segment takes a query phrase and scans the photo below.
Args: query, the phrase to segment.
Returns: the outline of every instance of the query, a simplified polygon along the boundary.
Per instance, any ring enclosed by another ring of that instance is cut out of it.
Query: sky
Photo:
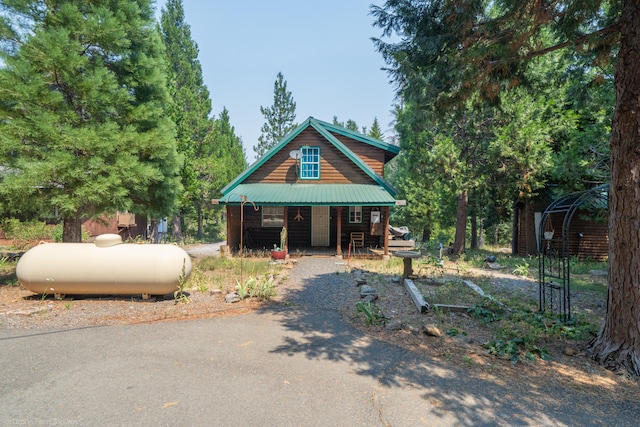
[[[272,106],[277,73],[281,71],[296,104],[296,122],[301,123],[309,116],[332,123],[334,115],[342,122],[352,119],[361,127],[370,127],[376,117],[387,141],[392,137],[394,91],[386,72],[381,69],[385,65],[381,54],[375,50],[371,37],[381,37],[381,29],[373,27],[373,17],[369,15],[371,0],[329,0],[310,2],[297,0],[242,1],[216,0],[183,0],[186,23],[190,26],[192,38],[198,46],[204,81],[211,95],[213,113],[216,117],[226,107],[236,134],[242,138],[249,163],[255,160],[253,146],[257,145],[265,119],[259,108]],[[156,5],[158,18],[166,0],[157,0]]]

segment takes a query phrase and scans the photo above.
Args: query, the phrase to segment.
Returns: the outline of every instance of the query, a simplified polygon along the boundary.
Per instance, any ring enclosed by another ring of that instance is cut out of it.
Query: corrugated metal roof
[[[236,205],[241,203],[241,197],[246,196],[247,200],[257,205],[290,206],[335,205],[391,206],[395,204],[395,199],[386,189],[378,185],[356,184],[288,184],[259,183],[255,184],[239,184],[231,192],[220,199],[220,203]]]

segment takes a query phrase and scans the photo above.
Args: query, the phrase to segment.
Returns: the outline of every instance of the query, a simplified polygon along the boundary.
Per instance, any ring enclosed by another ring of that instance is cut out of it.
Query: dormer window
[[[320,179],[320,147],[311,147],[305,146],[300,148],[301,153],[300,166],[300,179]]]

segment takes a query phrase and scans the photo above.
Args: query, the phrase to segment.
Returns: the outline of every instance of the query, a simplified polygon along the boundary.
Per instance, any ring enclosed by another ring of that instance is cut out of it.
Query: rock
[[[456,335],[453,339],[458,342],[465,345],[470,345],[475,343],[475,340],[472,338],[468,336],[462,335]]]
[[[419,331],[418,329],[411,325],[407,325],[405,328],[406,330],[415,335],[418,335]]]
[[[400,283],[400,277],[396,276],[395,276],[391,279],[393,283]]]
[[[372,287],[367,285],[363,285],[360,289],[360,296],[363,297],[369,295],[376,295],[377,293],[376,289]]]
[[[209,291],[211,296],[216,296],[222,293],[223,292],[219,289],[213,289]]]
[[[442,337],[443,335],[442,331],[437,327],[434,325],[425,325],[423,329],[423,331],[426,335],[436,337]]]
[[[402,321],[400,320],[395,319],[388,322],[385,327],[386,330],[393,331],[401,330],[402,328]]]
[[[568,356],[573,356],[576,354],[576,350],[573,348],[569,347],[565,347],[563,351],[564,354]]]
[[[376,294],[370,294],[372,295],[368,295],[364,296],[363,301],[365,303],[369,302],[373,302],[378,299],[378,295]]]
[[[365,285],[367,284],[367,280],[364,278],[358,277],[360,278],[356,278],[356,286],[360,286]]]
[[[53,310],[53,305],[48,305],[45,307],[41,306],[24,309],[20,309],[3,313],[0,313],[4,315],[29,316],[37,315],[47,313]]]
[[[231,292],[225,296],[225,302],[228,303],[235,303],[240,301],[241,299],[238,293],[236,292]]]

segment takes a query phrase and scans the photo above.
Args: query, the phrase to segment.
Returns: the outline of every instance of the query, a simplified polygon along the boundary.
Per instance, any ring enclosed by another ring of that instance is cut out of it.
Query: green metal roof
[[[254,184],[239,184],[232,191],[221,198],[219,203],[234,205],[241,204],[241,196],[246,196],[248,202],[252,202],[258,205],[282,206],[341,205],[384,206],[390,206],[395,205],[395,197],[384,188],[378,185],[356,184],[287,184],[258,183]]]
[[[306,128],[311,127],[332,144],[375,182],[386,189],[390,193],[395,195],[396,191],[390,184],[372,170],[369,166],[338,139],[331,132],[337,133],[368,144],[384,150],[394,156],[399,153],[399,147],[338,126],[310,117],[297,127],[253,164],[250,166],[220,191],[225,195],[233,190],[248,177],[302,132]]]

